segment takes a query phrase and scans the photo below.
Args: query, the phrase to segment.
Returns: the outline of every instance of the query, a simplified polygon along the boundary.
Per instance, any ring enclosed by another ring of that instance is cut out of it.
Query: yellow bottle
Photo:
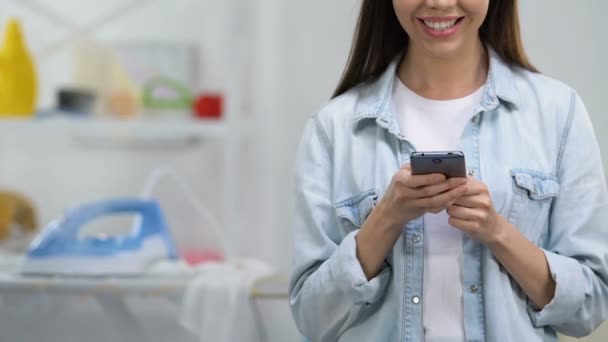
[[[6,27],[4,35],[4,39],[0,48],[0,116],[30,116],[34,114],[36,102],[37,82],[33,61],[25,45],[21,30],[19,23],[16,19],[10,19]]]

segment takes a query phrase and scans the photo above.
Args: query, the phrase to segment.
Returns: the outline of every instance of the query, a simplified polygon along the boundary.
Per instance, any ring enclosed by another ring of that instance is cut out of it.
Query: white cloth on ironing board
[[[191,281],[186,290],[183,300],[180,316],[180,323],[198,336],[200,341],[227,342],[243,341],[262,342],[263,337],[262,326],[263,322],[256,309],[251,294],[251,290],[256,280],[272,274],[272,269],[263,262],[251,259],[220,263],[211,263],[200,266],[197,271],[198,275]]]

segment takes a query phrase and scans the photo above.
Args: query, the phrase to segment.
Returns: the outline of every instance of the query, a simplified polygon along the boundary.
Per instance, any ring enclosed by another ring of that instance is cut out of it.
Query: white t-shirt
[[[427,214],[423,215],[424,229],[424,262],[422,302],[423,308],[423,325],[426,342],[464,341],[462,266],[462,254],[463,236],[462,232],[448,224],[449,215],[444,211],[438,214]],[[396,112],[402,135],[419,151],[438,151],[457,150],[462,133],[467,123],[475,114],[480,105],[483,93],[483,87],[462,98],[450,100],[433,100],[422,97],[406,87],[396,76],[393,91],[393,105]]]

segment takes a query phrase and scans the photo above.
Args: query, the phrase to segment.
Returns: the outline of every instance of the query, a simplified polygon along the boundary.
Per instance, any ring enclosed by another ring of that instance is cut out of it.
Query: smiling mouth
[[[455,26],[459,22],[465,17],[457,17],[459,18],[441,19],[426,19],[418,18],[425,26],[434,31],[439,31],[439,32],[448,30]]]

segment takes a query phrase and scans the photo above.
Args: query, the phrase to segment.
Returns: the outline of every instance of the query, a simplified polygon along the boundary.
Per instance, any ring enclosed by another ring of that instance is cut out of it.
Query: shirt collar
[[[359,97],[355,107],[354,128],[357,128],[360,122],[365,119],[375,119],[378,124],[396,135],[400,135],[397,121],[391,110],[391,97],[396,70],[403,56],[401,52],[389,65],[376,81],[361,87]],[[502,60],[502,58],[492,49],[488,46],[489,58],[489,69],[481,105],[484,110],[491,110],[497,107],[502,102],[510,105],[517,109],[519,108],[520,100],[519,94],[516,83],[514,81],[514,72],[511,66]]]

